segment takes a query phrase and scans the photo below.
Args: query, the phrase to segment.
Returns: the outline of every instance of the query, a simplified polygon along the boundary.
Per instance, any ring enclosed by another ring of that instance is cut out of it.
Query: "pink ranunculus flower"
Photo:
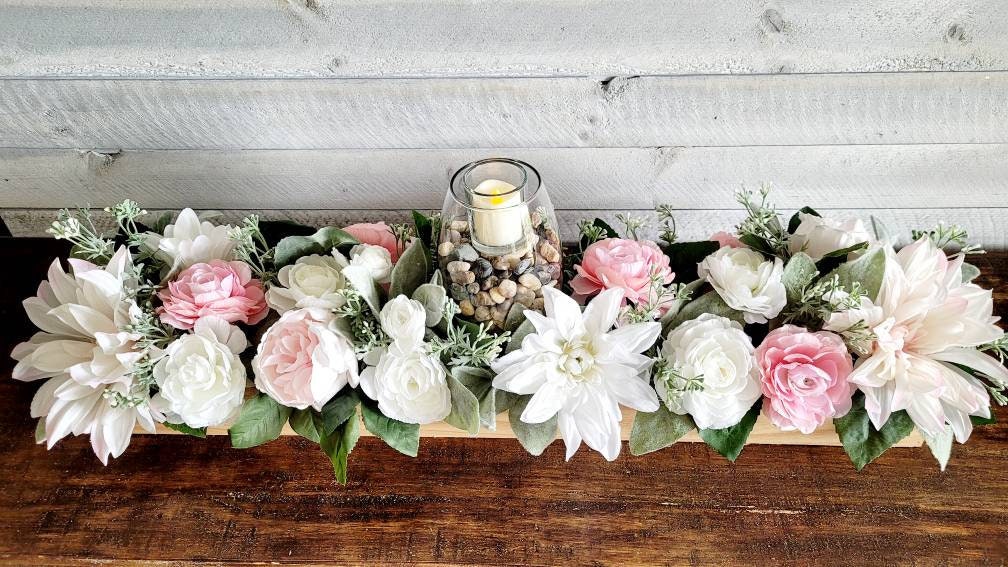
[[[393,264],[397,261],[401,251],[396,240],[395,236],[391,231],[390,227],[383,222],[376,223],[358,223],[345,227],[343,230],[356,238],[360,243],[380,246],[388,250],[391,256]]]
[[[210,316],[219,317],[230,323],[256,324],[264,319],[268,311],[264,290],[260,280],[253,278],[250,267],[242,261],[227,261],[214,259],[207,263],[197,263],[185,269],[163,289],[157,293],[163,305],[157,308],[161,321],[178,329],[192,329],[199,319]]]
[[[353,346],[340,329],[336,317],[325,309],[303,308],[288,311],[266,331],[257,347],[257,353],[252,361],[256,387],[283,405],[299,409],[313,408],[319,410],[345,386],[356,387],[359,382],[358,361]]]
[[[577,274],[571,281],[574,298],[580,301],[608,289],[623,289],[624,301],[641,303],[653,298],[656,290],[652,289],[652,274],[657,276],[662,285],[668,285],[673,281],[674,275],[670,268],[670,260],[654,242],[614,238],[610,238],[594,242],[585,250],[581,264],[574,266]]]
[[[737,235],[723,231],[719,231],[712,234],[708,240],[716,242],[722,247],[741,248],[746,246],[740,241]]]
[[[806,434],[811,433],[828,419],[845,415],[851,409],[854,386],[847,380],[853,368],[851,357],[841,337],[829,331],[810,332],[795,325],[786,325],[770,332],[755,353],[760,372],[761,388],[769,403],[764,405],[764,411],[774,425],[785,431],[797,429]]]

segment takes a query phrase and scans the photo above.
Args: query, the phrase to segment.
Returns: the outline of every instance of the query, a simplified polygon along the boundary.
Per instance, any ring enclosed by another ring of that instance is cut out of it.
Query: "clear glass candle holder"
[[[470,163],[454,173],[444,204],[437,253],[451,297],[459,304],[460,315],[498,330],[506,328],[509,315],[527,309],[543,310],[542,287],[558,286],[562,275],[562,252],[555,214],[539,173],[529,164],[514,159],[492,158]]]

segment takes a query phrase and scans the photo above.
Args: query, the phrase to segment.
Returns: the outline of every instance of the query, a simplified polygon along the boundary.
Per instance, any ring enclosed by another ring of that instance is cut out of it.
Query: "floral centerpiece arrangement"
[[[996,324],[991,292],[971,283],[979,271],[964,260],[978,250],[956,226],[913,233],[913,243],[900,249],[878,221],[837,220],[805,208],[785,222],[767,202],[765,192],[739,195],[748,217],[733,231],[695,242],[679,242],[670,207],[658,207],[659,242],[638,238],[646,221],[621,214],[622,235],[600,219],[582,221],[579,238],[563,259],[563,274],[490,288],[510,310],[484,324],[461,312],[452,285],[459,273],[438,268],[440,219],[415,213],[413,225],[362,224],[318,229],[248,216],[239,226],[217,225],[189,210],[142,224],[149,215],[131,200],[106,210],[118,221],[116,235],[101,235],[88,210],[62,211],[50,232],[74,244],[66,270],[58,258],[24,309],[40,331],[13,350],[15,380],[44,380],[31,404],[38,442],[51,446],[68,435],[88,435],[101,462],[124,453],[136,428],[154,431],[156,424],[202,438],[210,427],[228,427],[232,446],[245,449],[279,438],[285,426],[318,444],[331,461],[338,481],[347,481],[347,458],[364,428],[407,456],[418,454],[422,425],[443,421],[472,435],[495,427],[498,414],[506,412],[517,440],[536,456],[559,436],[571,457],[583,443],[612,461],[620,454],[623,407],[636,410],[629,440],[630,453],[641,454],[665,448],[692,431],[729,460],[737,459],[760,413],[781,430],[808,434],[830,422],[858,470],[917,428],[944,468],[954,440],[965,443],[975,425],[992,422],[991,403],[1006,403],[1008,338]],[[530,294],[527,304],[512,299],[524,289]]]

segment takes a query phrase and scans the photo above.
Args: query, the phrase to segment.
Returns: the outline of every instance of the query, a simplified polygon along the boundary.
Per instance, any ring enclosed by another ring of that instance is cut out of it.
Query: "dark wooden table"
[[[423,439],[418,459],[405,458],[372,438],[363,438],[351,456],[351,480],[347,487],[335,485],[328,462],[313,445],[292,437],[250,450],[231,450],[225,437],[199,440],[177,436],[135,436],[125,455],[104,467],[94,457],[85,437],[65,440],[50,452],[35,444],[27,406],[37,385],[10,381],[11,362],[3,361],[0,396],[0,561],[12,564],[73,564],[107,560],[134,560],[145,564],[277,562],[283,563],[680,564],[1004,564],[1008,555],[1008,411],[999,411],[1000,424],[977,429],[967,446],[956,446],[948,470],[942,474],[926,448],[892,450],[861,473],[856,473],[839,447],[748,446],[734,465],[701,445],[684,443],[645,457],[622,456],[612,464],[584,448],[567,464],[559,441],[540,458],[529,457],[515,441]],[[33,291],[50,260],[62,248],[49,240],[8,240],[0,242],[0,262],[7,276],[0,279],[0,350],[6,352],[31,331],[18,302]],[[1008,315],[1008,254],[997,253],[976,261],[986,273],[981,283],[997,290],[997,313]]]

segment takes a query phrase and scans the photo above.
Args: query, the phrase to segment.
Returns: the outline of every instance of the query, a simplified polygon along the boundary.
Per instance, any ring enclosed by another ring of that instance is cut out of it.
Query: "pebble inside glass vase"
[[[442,214],[443,221],[437,251],[451,297],[458,303],[461,316],[501,331],[524,309],[543,311],[543,286],[558,286],[562,273],[562,250],[554,212],[538,172],[525,162],[502,158],[493,158],[468,164],[454,173]]]

